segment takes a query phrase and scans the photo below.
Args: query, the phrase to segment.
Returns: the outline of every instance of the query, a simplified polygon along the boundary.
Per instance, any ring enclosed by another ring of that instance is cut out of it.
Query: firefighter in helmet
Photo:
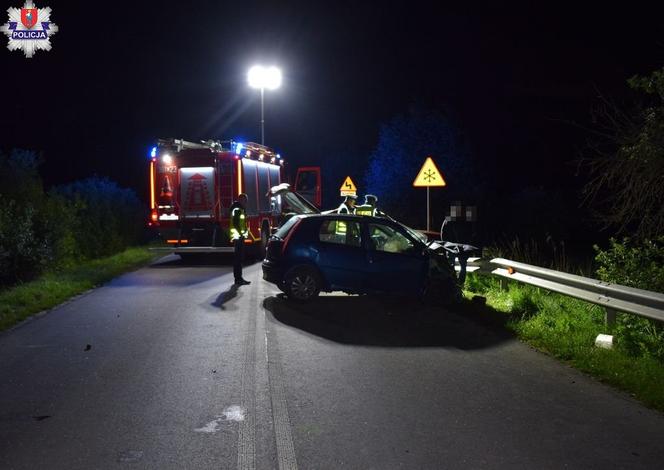
[[[337,210],[337,214],[355,214],[355,207],[357,196],[353,195],[348,195],[340,205]]]
[[[242,278],[242,266],[244,250],[244,241],[248,236],[248,231],[246,217],[246,206],[248,199],[247,193],[240,193],[236,201],[231,205],[230,210],[231,219],[230,220],[230,231],[231,239],[234,245],[234,276],[236,285],[246,285],[251,283]]]

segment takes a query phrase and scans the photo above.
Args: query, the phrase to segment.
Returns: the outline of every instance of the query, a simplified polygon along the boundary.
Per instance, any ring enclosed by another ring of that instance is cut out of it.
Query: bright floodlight
[[[258,65],[251,67],[248,73],[248,81],[250,86],[254,88],[274,90],[281,85],[282,77],[281,72],[278,68],[273,66],[269,67],[265,67]]]

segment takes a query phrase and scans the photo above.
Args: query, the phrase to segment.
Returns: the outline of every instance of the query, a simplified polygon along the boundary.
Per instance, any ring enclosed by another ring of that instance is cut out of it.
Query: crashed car
[[[341,214],[309,214],[291,216],[269,240],[266,255],[262,265],[264,280],[275,284],[292,299],[300,301],[310,300],[321,292],[342,291],[351,294],[391,293],[412,295],[427,299],[433,297],[451,302],[458,301],[461,295],[454,270],[450,265],[442,246],[434,242],[428,242],[426,236],[390,218]]]

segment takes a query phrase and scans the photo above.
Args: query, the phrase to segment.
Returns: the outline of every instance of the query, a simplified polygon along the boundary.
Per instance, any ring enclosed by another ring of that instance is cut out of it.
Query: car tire
[[[321,282],[320,277],[314,268],[307,266],[296,266],[288,271],[284,277],[283,289],[290,299],[297,301],[308,301],[318,296],[321,288]]]

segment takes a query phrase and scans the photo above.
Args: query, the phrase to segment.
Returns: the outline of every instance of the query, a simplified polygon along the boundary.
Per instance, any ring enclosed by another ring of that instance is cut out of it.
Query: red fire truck
[[[278,227],[289,206],[305,204],[320,204],[320,167],[306,167],[298,169],[294,185],[306,190],[303,195],[311,202],[283,191],[271,192],[272,188],[286,182],[284,159],[268,147],[250,142],[246,143],[210,140],[197,143],[172,138],[158,140],[158,146],[151,148],[149,173],[150,185],[150,216],[149,225],[156,228],[170,251],[183,255],[190,253],[233,252],[230,240],[230,206],[240,193],[248,194],[248,202],[246,210],[249,236],[245,243],[253,245],[258,256],[262,256],[272,229]],[[311,211],[318,210],[312,206]]]

